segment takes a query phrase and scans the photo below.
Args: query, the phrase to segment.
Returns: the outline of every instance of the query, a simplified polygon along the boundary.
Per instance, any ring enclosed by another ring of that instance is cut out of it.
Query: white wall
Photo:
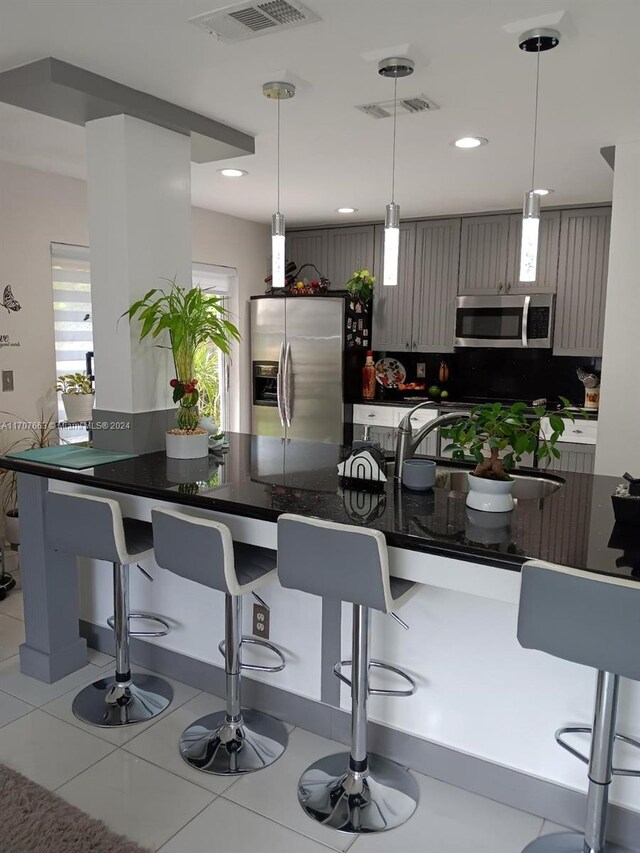
[[[0,392],[0,410],[11,412],[29,421],[37,416],[38,402],[52,388],[55,374],[50,242],[89,245],[86,183],[82,181],[7,163],[0,161],[0,294],[9,283],[23,310],[9,313],[0,307],[0,333],[20,342],[20,347],[0,347],[0,369],[14,369],[14,392]],[[231,266],[238,269],[239,287],[239,324],[244,337],[232,365],[232,390],[236,392],[231,411],[231,429],[250,430],[250,387],[248,295],[263,292],[269,249],[269,226],[199,209],[193,209],[193,261]],[[0,447],[9,443],[10,437],[0,434]]]
[[[640,472],[640,446],[638,442],[638,433],[640,421],[640,400],[637,373],[640,362],[640,336],[638,332],[638,322],[640,315],[640,140],[616,145],[609,263],[603,351],[604,351],[595,469],[595,473],[620,476],[627,470]]]

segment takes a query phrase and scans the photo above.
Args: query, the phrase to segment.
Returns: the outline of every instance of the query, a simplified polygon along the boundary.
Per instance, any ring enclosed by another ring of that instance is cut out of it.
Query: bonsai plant
[[[71,422],[85,422],[91,420],[94,401],[94,392],[89,376],[85,373],[77,373],[73,374],[66,374],[59,376],[56,385],[56,391],[61,393],[67,419]]]
[[[156,340],[162,333],[168,333],[176,376],[169,381],[173,391],[173,402],[179,404],[177,415],[177,428],[167,431],[167,455],[173,458],[195,458],[206,456],[208,452],[208,432],[200,426],[198,379],[195,375],[194,362],[198,350],[202,345],[212,344],[228,355],[233,340],[240,340],[240,334],[236,326],[228,320],[228,314],[220,297],[204,293],[198,288],[183,288],[173,280],[167,290],[152,289],[122,314],[131,320],[136,319],[141,325],[139,337],[140,342],[149,336]]]
[[[372,298],[375,282],[375,278],[368,269],[360,269],[355,271],[352,276],[345,284],[345,286],[350,295],[364,303],[368,302]]]
[[[532,453],[539,460],[559,458],[561,454],[555,445],[565,430],[564,419],[574,420],[574,413],[567,410],[568,400],[561,398],[564,409],[549,414],[543,406],[533,407],[534,416],[526,415],[527,404],[519,401],[508,407],[498,403],[488,403],[473,407],[468,417],[461,417],[457,422],[441,429],[442,437],[451,440],[444,450],[451,451],[452,459],[465,460],[471,457],[477,464],[469,475],[470,489],[466,504],[475,509],[491,511],[510,511],[514,506],[511,492],[514,482],[509,473],[522,459],[524,455]],[[546,436],[541,429],[541,419],[547,416],[552,432]]]

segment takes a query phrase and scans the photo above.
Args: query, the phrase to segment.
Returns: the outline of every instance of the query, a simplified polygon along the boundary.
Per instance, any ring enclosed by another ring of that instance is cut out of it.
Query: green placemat
[[[113,452],[84,447],[66,446],[62,445],[8,453],[7,456],[50,465],[75,469],[84,469],[107,463],[134,458],[138,454]]]

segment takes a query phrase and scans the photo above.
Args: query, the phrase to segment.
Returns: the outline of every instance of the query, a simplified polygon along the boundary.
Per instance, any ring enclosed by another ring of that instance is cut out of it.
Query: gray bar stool
[[[277,647],[263,640],[242,636],[242,595],[252,593],[263,604],[256,594],[256,590],[276,579],[276,553],[272,550],[233,541],[230,528],[211,519],[198,518],[179,511],[157,506],[152,511],[156,561],[161,566],[184,578],[225,593],[225,640],[218,646],[225,659],[226,689],[226,711],[203,716],[183,731],[180,741],[180,751],[184,760],[197,770],[220,775],[239,775],[263,769],[277,760],[284,751],[288,742],[288,733],[282,722],[266,714],[241,707],[241,670],[280,671],[285,667],[284,657]],[[241,648],[245,643],[267,647],[279,657],[280,663],[274,667],[242,663],[240,656]]]
[[[369,658],[370,608],[392,614],[418,590],[418,584],[390,577],[386,542],[382,532],[283,513],[278,520],[278,574],[281,586],[353,604],[352,661],[342,661],[333,668],[336,675],[351,687],[351,747],[349,753],[338,753],[320,759],[304,771],[298,783],[298,798],[307,815],[326,826],[340,831],[357,834],[384,831],[401,825],[413,814],[419,799],[419,788],[407,768],[367,751],[367,704],[369,695],[409,696],[416,692],[415,682],[403,671]],[[369,687],[369,670],[371,666],[390,670],[410,683],[406,690],[382,690]],[[342,667],[352,663],[351,681],[342,674]]]
[[[114,615],[109,622],[114,631],[116,667],[115,677],[101,679],[84,688],[74,699],[72,709],[75,716],[87,723],[102,727],[117,727],[150,720],[164,711],[174,697],[171,685],[163,679],[153,675],[137,674],[133,679],[130,666],[130,636],[164,636],[170,628],[165,621],[152,614],[131,614],[129,607],[129,566],[153,555],[152,527],[149,522],[123,517],[119,503],[112,499],[86,494],[48,491],[45,502],[46,537],[54,548],[72,555],[107,561],[113,563]],[[130,631],[130,618],[138,618],[158,622],[163,628],[158,631]]]
[[[546,563],[531,562],[523,565],[518,626],[518,640],[523,647],[540,650],[559,658],[597,669],[595,705],[593,726],[565,727],[557,730],[554,737],[562,747],[588,765],[588,790],[584,833],[558,833],[537,838],[525,848],[526,853],[622,853],[622,848],[605,843],[609,788],[613,775],[640,776],[640,770],[614,768],[613,763],[614,741],[618,739],[640,749],[640,742],[616,733],[616,722],[620,676],[640,681],[640,583],[612,577],[597,576],[592,573]],[[564,742],[564,734],[575,732],[592,733],[589,757]]]

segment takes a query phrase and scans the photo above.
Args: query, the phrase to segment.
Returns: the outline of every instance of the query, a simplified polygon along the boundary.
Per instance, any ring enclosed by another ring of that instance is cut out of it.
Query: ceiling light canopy
[[[488,139],[482,137],[468,136],[457,139],[453,143],[455,147],[463,149],[470,149],[479,147],[488,143]]]
[[[242,177],[248,174],[246,170],[234,168],[222,168],[217,171],[223,176],[228,177],[235,178]]]
[[[277,105],[277,210],[272,217],[272,264],[271,285],[272,289],[285,287],[285,217],[280,211],[280,102],[295,97],[295,86],[290,83],[273,81],[263,84],[263,96],[276,101]]]
[[[400,227],[400,208],[395,202],[395,172],[397,117],[397,82],[399,78],[410,76],[414,70],[414,64],[411,59],[399,57],[392,57],[379,61],[378,72],[381,76],[394,79],[393,139],[392,154],[392,172],[391,203],[386,206],[385,221],[383,259],[383,286],[395,286],[398,284]]]
[[[535,282],[537,275],[540,216],[540,197],[546,193],[535,189],[536,150],[537,142],[540,70],[540,58],[542,53],[556,47],[560,40],[560,32],[544,27],[525,31],[519,38],[519,46],[524,52],[536,52],[536,77],[531,180],[530,189],[525,193],[523,210],[519,281],[524,282]]]

